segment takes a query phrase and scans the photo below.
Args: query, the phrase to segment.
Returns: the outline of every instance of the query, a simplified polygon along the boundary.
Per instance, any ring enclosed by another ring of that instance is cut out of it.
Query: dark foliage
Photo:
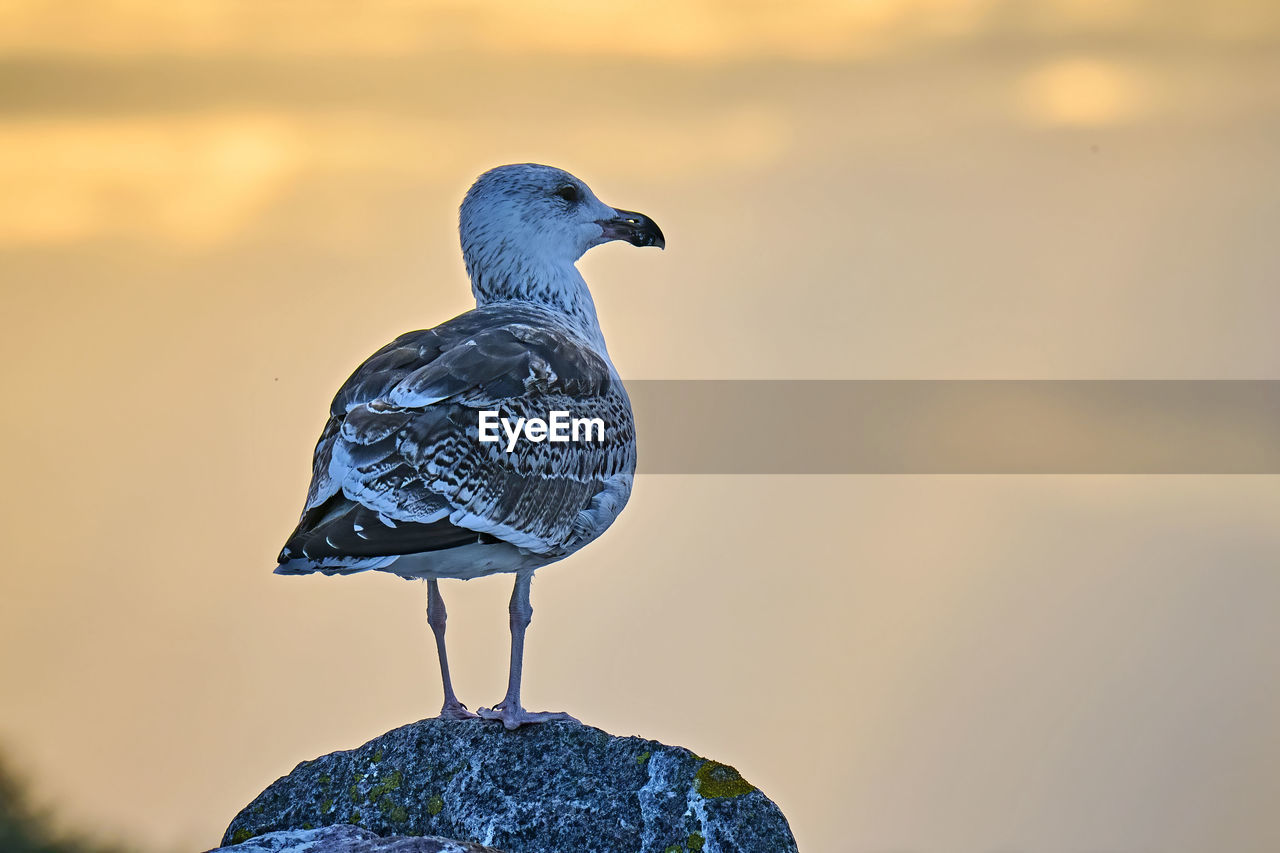
[[[49,814],[32,806],[18,777],[0,756],[0,850],[4,853],[118,853],[118,849],[105,846],[77,837],[68,836],[55,830]]]

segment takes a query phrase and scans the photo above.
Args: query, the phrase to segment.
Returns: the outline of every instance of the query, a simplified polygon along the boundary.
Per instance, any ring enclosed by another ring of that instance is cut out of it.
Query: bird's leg
[[[501,720],[507,729],[514,729],[525,723],[541,722],[555,720],[578,721],[565,712],[529,712],[522,708],[520,700],[524,637],[532,616],[532,608],[530,602],[530,589],[533,571],[517,572],[515,584],[509,607],[512,642],[511,649],[511,659],[508,690],[504,699],[492,709],[480,707],[479,714],[484,719]]]
[[[477,715],[469,711],[457,698],[452,687],[445,645],[445,630],[447,615],[444,603],[438,589],[437,579],[431,578],[427,580],[428,586],[428,601],[427,620],[435,636],[443,684],[444,702],[439,717],[443,719],[459,720],[474,719]]]

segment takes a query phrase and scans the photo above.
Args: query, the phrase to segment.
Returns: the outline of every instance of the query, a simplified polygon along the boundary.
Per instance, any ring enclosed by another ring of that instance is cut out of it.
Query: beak
[[[665,247],[665,238],[659,227],[647,216],[633,211],[615,210],[616,217],[596,222],[602,229],[604,241],[624,240],[637,247],[656,246],[661,249]]]

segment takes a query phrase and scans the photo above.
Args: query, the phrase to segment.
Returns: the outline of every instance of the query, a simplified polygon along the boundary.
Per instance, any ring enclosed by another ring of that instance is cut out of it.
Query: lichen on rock
[[[757,790],[742,778],[735,768],[712,761],[705,761],[695,775],[697,792],[705,798],[726,798],[740,796]]]
[[[381,836],[434,836],[487,845],[514,853],[593,851],[600,853],[788,853],[797,847],[779,808],[731,766],[702,758],[685,749],[632,737],[619,737],[573,722],[551,722],[509,731],[494,722],[430,720],[395,729],[354,750],[335,752],[302,764],[267,788],[232,821],[223,838],[223,846],[286,830],[347,825],[346,829]]]

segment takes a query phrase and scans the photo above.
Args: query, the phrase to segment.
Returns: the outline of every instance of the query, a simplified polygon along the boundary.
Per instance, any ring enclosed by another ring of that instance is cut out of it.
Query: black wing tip
[[[347,575],[368,571],[371,567],[367,566],[319,565],[306,558],[295,558],[280,563],[273,571],[273,574],[282,575],[306,575],[318,573],[326,576]]]

